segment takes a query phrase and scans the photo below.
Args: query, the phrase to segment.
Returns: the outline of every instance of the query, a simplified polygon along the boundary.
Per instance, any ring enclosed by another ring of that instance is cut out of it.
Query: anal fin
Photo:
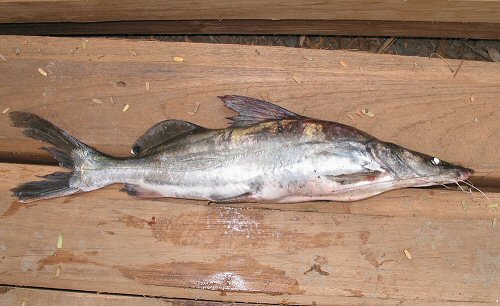
[[[211,202],[224,204],[229,203],[235,203],[250,202],[254,202],[256,201],[254,192],[247,192],[242,194],[230,197],[211,200],[213,201]]]
[[[125,191],[128,195],[137,197],[142,198],[158,198],[163,197],[163,196],[152,190],[147,189],[140,186],[141,185],[133,184],[129,184],[125,183],[120,191]]]

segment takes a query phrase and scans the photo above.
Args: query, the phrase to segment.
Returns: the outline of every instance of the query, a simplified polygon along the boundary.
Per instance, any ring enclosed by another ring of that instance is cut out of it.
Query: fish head
[[[419,187],[452,183],[465,180],[474,173],[474,170],[447,162],[426,154],[410,150],[398,145],[387,142],[374,141],[369,145],[371,153],[376,161],[389,173],[393,175],[396,185],[399,181],[401,186],[408,187]]]

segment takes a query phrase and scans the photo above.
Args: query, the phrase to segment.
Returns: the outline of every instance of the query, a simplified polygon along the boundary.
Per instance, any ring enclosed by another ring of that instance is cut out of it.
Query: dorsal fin
[[[227,95],[218,97],[225,103],[225,106],[239,113],[239,115],[228,118],[233,121],[230,127],[243,127],[266,121],[284,119],[300,119],[305,118],[302,116],[287,110],[269,102],[253,98],[235,95]]]
[[[136,141],[132,147],[131,154],[138,155],[143,155],[149,150],[154,147],[158,145],[166,142],[180,135],[186,134],[196,130],[204,129],[204,128],[192,123],[186,121],[178,120],[165,120],[156,124],[149,129],[140,137]]]

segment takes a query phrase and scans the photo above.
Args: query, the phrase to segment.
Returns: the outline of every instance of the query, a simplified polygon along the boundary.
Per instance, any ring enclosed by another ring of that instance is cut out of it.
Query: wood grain
[[[286,34],[318,35],[383,36],[468,38],[500,39],[500,23],[478,23],[409,21],[365,20],[256,20],[226,19],[224,20],[182,20],[130,21],[78,22],[15,23],[0,23],[0,34],[17,35],[122,35],[175,34]]]
[[[89,306],[182,306],[232,306],[237,304],[229,303],[189,300],[160,298],[122,295],[88,292],[62,291],[38,288],[24,288],[9,286],[0,286],[0,304],[5,305],[22,305],[23,301],[28,306],[36,306],[59,305],[72,306],[76,305]],[[248,304],[254,306],[257,304]]]
[[[105,1],[93,0],[85,1],[63,0],[31,1],[17,0],[1,0],[0,5],[0,22],[6,23],[23,22],[50,22],[61,21],[76,22],[126,20],[177,20],[264,19],[355,20],[380,20],[446,22],[483,22],[500,23],[500,0],[469,0],[449,2],[445,0],[423,1],[399,1],[395,0],[381,1],[353,0],[333,0],[312,2],[301,0],[263,0],[245,1],[241,0],[207,1],[200,0],[172,1],[148,0],[139,2],[130,0],[117,0]]]
[[[386,215],[357,214],[352,212],[280,210],[248,205],[244,208],[230,206],[208,206],[194,201],[150,201],[135,199],[113,189],[107,189],[81,195],[23,205],[15,202],[7,189],[34,176],[52,171],[55,167],[6,164],[0,164],[0,177],[4,183],[0,186],[1,240],[0,280],[1,284],[193,299],[268,303],[329,304],[363,305],[395,304],[407,301],[423,304],[461,302],[471,304],[488,303],[495,304],[500,290],[500,228],[492,228],[492,216],[499,216],[496,210],[487,208],[482,201],[469,204],[471,216],[465,216],[460,203],[453,207],[446,194],[434,195],[429,204],[448,203],[448,209],[432,215],[421,211],[411,203],[401,207],[401,200],[387,194],[373,199],[371,206],[387,207]],[[62,249],[56,249],[59,234],[64,236]],[[413,190],[424,198],[429,194],[427,190]],[[404,248],[412,254],[411,261],[404,254]],[[408,196],[410,203],[419,196]],[[399,214],[398,209],[413,212]],[[464,193],[461,200],[470,201]],[[489,195],[497,201],[499,195]],[[310,203],[318,206],[325,203]]]
[[[153,124],[166,118],[184,119],[211,128],[225,127],[228,122],[224,118],[232,114],[215,96],[227,94],[238,94],[262,98],[304,115],[348,124],[366,131],[377,137],[475,169],[475,182],[484,186],[500,186],[500,142],[498,136],[500,132],[500,63],[491,63],[464,61],[457,75],[450,71],[448,64],[455,70],[460,61],[370,54],[358,52],[311,50],[271,47],[158,42],[114,39],[28,37],[24,36],[0,36],[0,52],[7,60],[0,62],[0,109],[31,111],[45,117],[87,143],[110,154],[127,155],[134,140]],[[39,149],[40,144],[25,137],[9,125],[8,116],[0,114],[0,161],[53,161]],[[356,115],[364,107],[375,114],[374,118]],[[197,113],[191,116],[197,102],[201,104]],[[37,69],[42,67],[48,74],[45,78]],[[181,57],[185,60],[177,63],[173,57]],[[125,105],[130,105],[126,112],[122,111]],[[96,104],[94,98],[104,103]]]

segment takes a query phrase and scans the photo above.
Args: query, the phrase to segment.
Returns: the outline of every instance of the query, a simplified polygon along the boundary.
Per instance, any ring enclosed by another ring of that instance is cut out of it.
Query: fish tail
[[[43,199],[47,199],[69,195],[84,191],[81,187],[80,165],[88,159],[96,159],[92,157],[98,155],[104,156],[103,154],[89,147],[48,121],[34,114],[25,112],[13,112],[9,114],[13,127],[24,128],[23,134],[34,139],[49,143],[55,147],[44,147],[43,149],[50,153],[59,163],[60,166],[71,169],[71,172],[57,172],[43,176],[39,176],[45,180],[28,182],[11,189],[12,192],[18,197],[19,201],[25,203]]]

